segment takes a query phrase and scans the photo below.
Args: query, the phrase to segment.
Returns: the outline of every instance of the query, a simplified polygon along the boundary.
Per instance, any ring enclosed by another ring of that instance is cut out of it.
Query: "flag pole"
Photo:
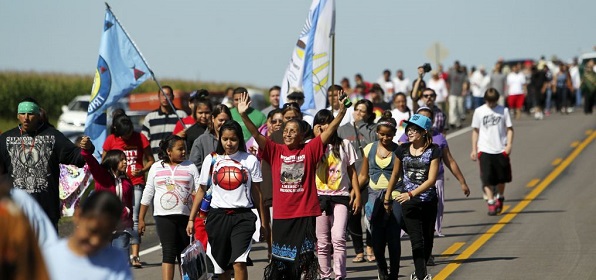
[[[332,74],[331,79],[331,85],[335,85],[335,33],[333,33],[332,36],[332,47],[331,66],[331,70]]]
[[[138,48],[136,44],[129,35],[128,33],[111,9],[111,8],[107,2],[104,2],[106,6],[106,9],[113,15],[115,20],[119,24],[127,38],[131,43],[138,54],[149,70],[149,72],[152,78],[156,83],[159,88],[159,92],[165,97],[181,125],[184,127],[184,124],[179,115],[177,114],[176,109],[173,104],[170,98],[164,93],[161,85],[155,76],[154,72],[153,71],[149,66],[146,60]]]

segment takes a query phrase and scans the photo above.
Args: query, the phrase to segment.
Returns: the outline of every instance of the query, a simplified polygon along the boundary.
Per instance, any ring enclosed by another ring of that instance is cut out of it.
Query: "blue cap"
[[[432,122],[431,122],[430,118],[427,117],[419,114],[415,114],[411,116],[411,117],[408,121],[404,121],[404,126],[407,126],[408,124],[412,124],[417,126],[425,130],[429,130],[432,126]]]

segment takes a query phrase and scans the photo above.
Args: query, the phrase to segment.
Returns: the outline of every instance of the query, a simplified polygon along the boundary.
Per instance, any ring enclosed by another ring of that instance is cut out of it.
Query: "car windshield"
[[[88,101],[76,101],[72,103],[71,103],[69,107],[69,110],[72,111],[87,111],[90,102]]]

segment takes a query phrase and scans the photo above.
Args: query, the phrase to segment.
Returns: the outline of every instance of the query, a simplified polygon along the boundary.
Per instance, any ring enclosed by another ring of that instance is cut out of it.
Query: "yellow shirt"
[[[387,189],[389,182],[389,178],[382,174],[376,184],[371,180],[369,178],[369,187],[374,190],[382,190]],[[391,162],[391,156],[387,156],[389,157],[383,159],[375,154],[375,161],[377,165],[381,168],[384,168],[388,166]],[[363,150],[365,155],[369,156],[370,151],[372,147],[373,143],[369,143]],[[393,191],[392,194],[393,198],[396,198],[399,193],[398,191]],[[397,158],[394,160],[398,160]]]

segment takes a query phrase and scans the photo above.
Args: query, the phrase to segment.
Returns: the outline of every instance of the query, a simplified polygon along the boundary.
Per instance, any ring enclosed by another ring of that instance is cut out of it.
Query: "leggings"
[[[437,197],[430,201],[421,201],[419,197],[415,197],[410,200],[402,203],[403,217],[407,231],[410,237],[412,252],[415,268],[415,273],[418,279],[423,279],[427,274],[426,264],[432,252],[434,235],[433,231],[437,212]]]
[[[186,228],[189,216],[185,215],[168,215],[164,216],[154,216],[158,235],[162,246],[162,263],[175,264],[176,259],[180,260],[180,255],[185,248],[190,244],[190,240],[186,232]]]

